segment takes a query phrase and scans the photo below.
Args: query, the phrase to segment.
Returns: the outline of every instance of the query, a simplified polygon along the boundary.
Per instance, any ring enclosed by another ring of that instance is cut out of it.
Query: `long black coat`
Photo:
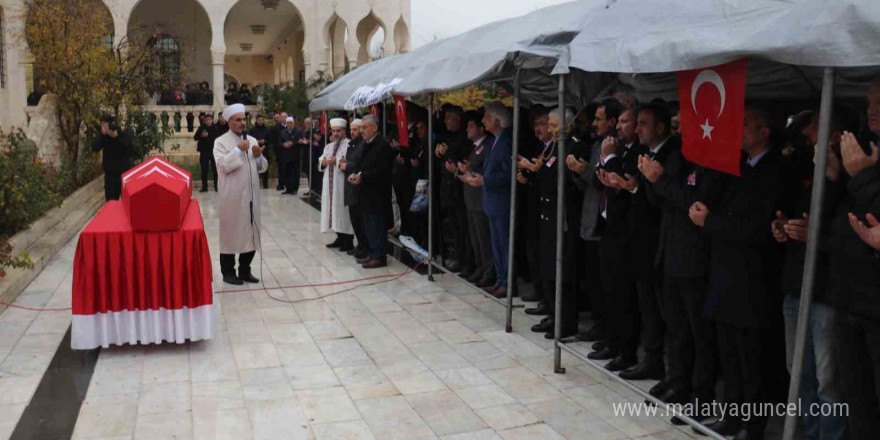
[[[385,215],[391,207],[391,196],[392,164],[393,157],[391,148],[381,135],[376,135],[370,143],[366,142],[359,148],[363,149],[361,159],[357,171],[361,174],[360,192],[358,196],[358,205],[362,212],[377,215]]]
[[[216,139],[220,136],[220,130],[217,125],[206,126],[208,125],[201,125],[194,135],[194,138],[197,142],[197,150],[200,154],[202,156],[213,158],[213,150]],[[201,137],[204,132],[208,133],[208,137]]]
[[[304,136],[302,131],[298,128],[295,127],[291,129],[284,128],[280,134],[281,146],[281,155],[283,161],[300,161],[300,153],[302,146],[298,143]],[[284,148],[283,144],[289,141],[293,142],[293,146],[289,148]]]
[[[829,301],[841,310],[875,320],[880,320],[880,253],[869,246],[861,240],[849,224],[848,213],[853,213],[868,226],[865,216],[869,212],[880,219],[880,166],[875,166],[854,176],[847,184],[847,197],[840,205],[831,226],[831,261],[829,285]]]
[[[434,162],[435,166],[435,178],[440,175],[440,183],[439,192],[440,206],[445,208],[450,207],[457,207],[464,208],[463,199],[463,187],[464,183],[459,180],[456,173],[451,173],[446,170],[445,165],[445,161],[450,160],[456,164],[466,159],[470,153],[472,144],[468,139],[465,130],[447,133],[441,138],[441,142],[445,143],[448,147],[446,154],[439,158],[435,156]]]
[[[704,313],[710,319],[738,327],[751,328],[767,327],[779,317],[775,315],[782,300],[778,287],[778,277],[781,266],[781,247],[772,237],[770,225],[775,216],[782,188],[781,160],[778,152],[770,151],[753,167],[744,162],[741,168],[742,177],[725,176],[725,180],[717,208],[710,211],[703,228],[711,242],[710,285]]]

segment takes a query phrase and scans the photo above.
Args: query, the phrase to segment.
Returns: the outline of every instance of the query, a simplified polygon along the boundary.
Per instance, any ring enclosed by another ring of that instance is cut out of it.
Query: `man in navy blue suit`
[[[507,296],[507,283],[510,207],[511,173],[511,162],[512,116],[510,110],[498,101],[485,104],[483,123],[486,130],[494,135],[495,139],[483,164],[483,174],[473,174],[468,181],[472,186],[483,186],[483,209],[489,219],[492,250],[496,273],[496,285],[484,289],[499,299]]]

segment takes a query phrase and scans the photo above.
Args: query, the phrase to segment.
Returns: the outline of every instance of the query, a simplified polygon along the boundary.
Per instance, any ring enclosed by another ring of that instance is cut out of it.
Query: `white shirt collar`
[[[751,167],[755,167],[759,162],[769,151],[769,149],[768,149],[757,155],[748,159],[748,163]]]
[[[484,136],[479,139],[476,141],[474,143],[475,146],[479,146],[486,138],[487,136],[484,135]]]

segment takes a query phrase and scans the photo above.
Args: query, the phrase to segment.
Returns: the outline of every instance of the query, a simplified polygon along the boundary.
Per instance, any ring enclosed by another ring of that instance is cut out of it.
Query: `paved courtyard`
[[[91,378],[75,387],[86,391],[84,403],[64,423],[74,424],[73,439],[250,439],[389,440],[430,439],[463,440],[643,439],[671,440],[692,438],[689,427],[677,428],[661,417],[616,417],[612,403],[643,400],[598,371],[566,355],[562,358],[568,374],[553,374],[551,342],[528,330],[537,321],[518,310],[514,311],[514,333],[504,333],[504,308],[451,276],[438,275],[434,284],[414,272],[393,281],[334,294],[351,286],[285,289],[266,292],[222,293],[233,288],[220,282],[219,263],[214,261],[215,286],[220,307],[218,334],[214,340],[178,345],[119,347],[101,350]],[[364,271],[349,257],[324,247],[334,237],[318,233],[319,212],[300,199],[264,189],[263,218],[263,270],[259,271],[260,256],[255,261],[255,275],[264,279],[267,287],[329,283],[406,272],[408,268],[395,260],[379,271]],[[0,317],[0,436],[8,439],[44,376],[70,324],[70,311],[33,311],[9,308]],[[75,238],[65,247],[17,300],[18,305],[41,308],[69,308]],[[218,227],[216,193],[198,194],[213,256],[217,261]]]

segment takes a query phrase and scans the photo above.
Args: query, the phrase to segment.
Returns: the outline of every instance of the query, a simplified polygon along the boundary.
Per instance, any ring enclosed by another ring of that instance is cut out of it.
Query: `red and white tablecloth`
[[[198,202],[191,199],[181,230],[171,232],[133,232],[122,202],[109,201],[80,235],[74,260],[72,338],[72,349],[90,349],[112,345],[160,343],[166,341],[180,343],[212,338],[216,328],[216,310],[212,286],[212,271],[210,255]]]

